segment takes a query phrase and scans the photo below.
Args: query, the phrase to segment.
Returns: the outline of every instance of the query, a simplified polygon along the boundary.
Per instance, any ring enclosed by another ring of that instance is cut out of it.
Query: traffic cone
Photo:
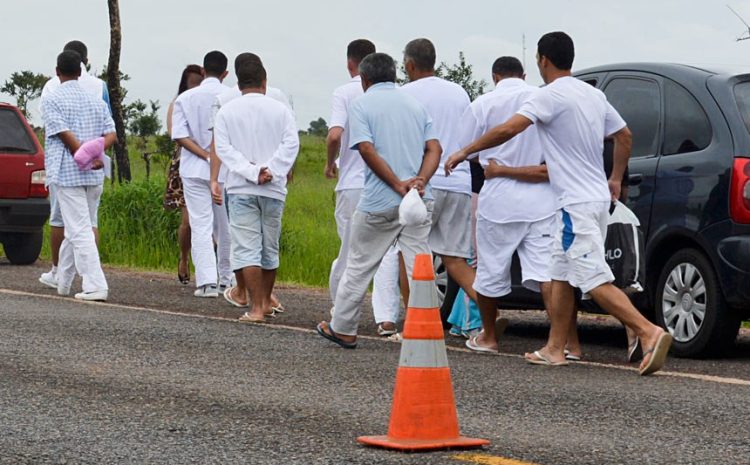
[[[416,255],[407,316],[402,334],[403,338],[388,432],[387,436],[362,436],[356,440],[362,444],[404,451],[413,451],[478,447],[489,444],[488,440],[468,438],[460,436],[454,397],[435,285],[431,256],[427,254]]]

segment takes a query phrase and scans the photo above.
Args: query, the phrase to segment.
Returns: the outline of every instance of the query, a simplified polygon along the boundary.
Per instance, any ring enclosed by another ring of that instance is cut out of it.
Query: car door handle
[[[629,181],[629,185],[633,185],[633,186],[641,184],[643,180],[643,178],[642,174],[631,174],[628,179]]]

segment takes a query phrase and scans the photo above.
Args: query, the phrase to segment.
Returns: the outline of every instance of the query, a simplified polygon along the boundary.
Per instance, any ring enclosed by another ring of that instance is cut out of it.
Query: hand
[[[449,157],[446,161],[444,167],[446,176],[449,176],[456,167],[467,158],[468,154],[464,154],[463,150],[459,150],[451,155]]]
[[[294,170],[293,168],[288,172],[287,177],[287,184],[291,184],[293,182],[294,178]]]
[[[621,193],[621,181],[617,180],[609,179],[608,182],[610,192],[612,197],[611,198],[613,202],[619,200]]]
[[[401,197],[404,197],[408,192],[410,187],[409,186],[409,182],[413,180],[408,180],[406,181],[399,181],[394,187],[393,185],[393,190],[397,192]]]
[[[496,160],[490,160],[488,165],[484,171],[484,175],[486,179],[490,179],[503,176],[503,171],[504,165],[499,164]]]
[[[217,205],[222,205],[223,201],[223,194],[221,186],[218,181],[211,181],[210,185],[210,189],[213,202]]]
[[[99,170],[103,168],[104,166],[104,162],[100,159],[95,159],[91,164],[91,169],[94,170]]]
[[[273,180],[273,176],[270,171],[267,167],[262,167],[259,173],[258,181],[258,185],[262,185],[270,182]]]
[[[409,189],[417,189],[420,196],[424,196],[426,183],[424,177],[417,176],[408,181]]]
[[[335,163],[331,163],[333,164],[327,164],[324,171],[325,176],[329,179],[336,179],[338,174],[338,169]]]

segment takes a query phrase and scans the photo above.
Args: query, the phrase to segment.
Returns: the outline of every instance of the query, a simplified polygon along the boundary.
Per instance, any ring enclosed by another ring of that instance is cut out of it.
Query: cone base
[[[447,449],[454,449],[477,448],[485,445],[489,445],[489,441],[484,439],[469,438],[461,436],[455,438],[439,440],[414,440],[389,438],[388,436],[363,436],[356,439],[360,443],[369,446],[380,447],[388,449],[403,451],[421,451]]]

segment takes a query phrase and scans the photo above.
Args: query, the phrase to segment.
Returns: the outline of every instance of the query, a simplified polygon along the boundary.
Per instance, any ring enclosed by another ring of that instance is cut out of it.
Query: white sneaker
[[[56,289],[58,288],[58,279],[57,281],[56,271],[52,270],[48,272],[42,273],[39,279],[39,282],[51,288]]]
[[[212,285],[205,285],[198,287],[194,293],[194,297],[207,298],[214,298],[218,297],[218,293],[216,285],[210,284]]]
[[[75,294],[74,298],[79,300],[88,301],[106,301],[108,297],[108,290],[103,290],[88,292],[83,292]]]

